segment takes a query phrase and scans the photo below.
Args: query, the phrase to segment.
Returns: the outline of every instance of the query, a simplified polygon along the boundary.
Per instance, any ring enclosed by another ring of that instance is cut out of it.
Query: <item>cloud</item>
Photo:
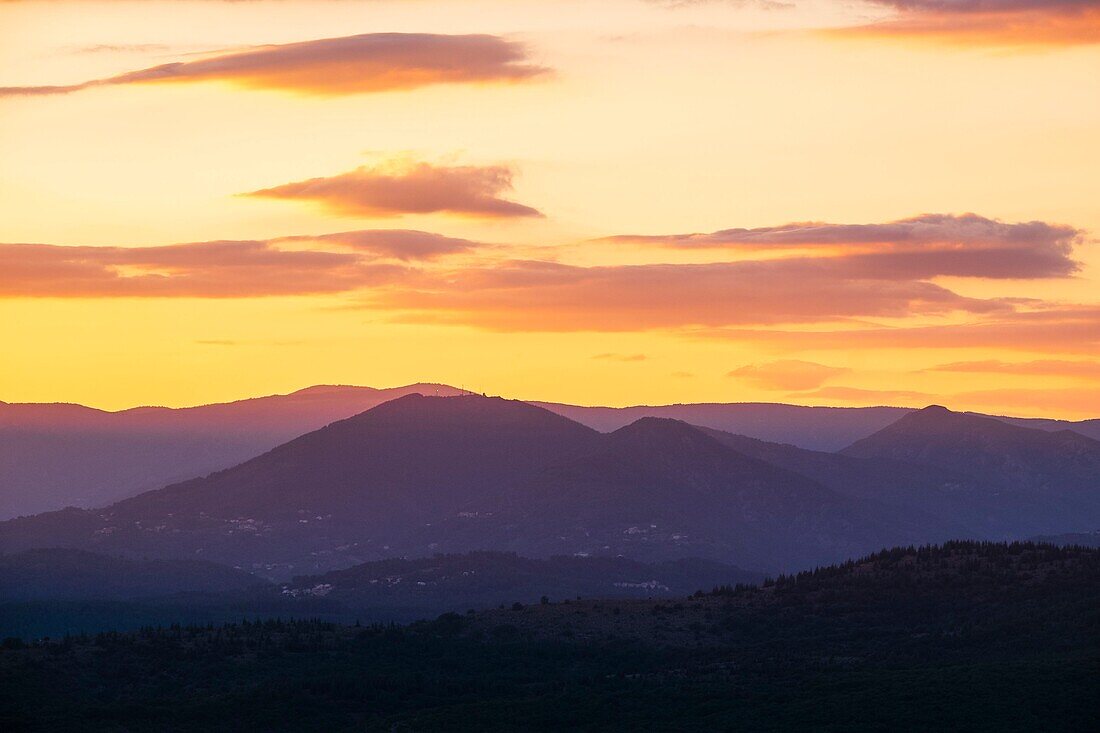
[[[373,292],[368,305],[407,312],[408,321],[473,325],[498,330],[551,331],[622,331],[699,326],[826,322],[865,316],[899,317],[957,312],[988,313],[1012,309],[1001,301],[967,298],[930,282],[856,279],[836,263],[812,258],[728,263],[629,265],[583,267],[542,261],[508,261],[492,265],[422,273],[401,288]]]
[[[629,235],[609,238],[613,242],[634,242],[673,248],[695,249],[710,248],[779,251],[791,249],[821,251],[821,256],[842,258],[854,275],[875,278],[921,279],[939,276],[960,276],[990,278],[1023,278],[1065,277],[1077,271],[1079,264],[1071,257],[1074,247],[1083,242],[1084,233],[1071,227],[1036,221],[1010,224],[972,214],[955,215],[926,214],[916,217],[880,224],[793,223],[775,227],[727,229],[711,233],[652,236]]]
[[[630,354],[608,353],[603,353],[592,356],[593,360],[604,360],[622,362],[638,362],[643,361],[647,358],[645,354]]]
[[[790,399],[822,399],[878,406],[889,404],[906,403],[906,406],[924,405],[939,399],[936,395],[916,391],[900,390],[877,390],[838,386],[820,388],[812,392],[806,392],[789,395]]]
[[[1022,409],[1033,415],[1048,415],[1054,412],[1079,415],[1092,418],[1100,414],[1100,390],[1075,388],[1063,389],[1002,389],[965,392],[953,395],[953,399],[973,407],[991,408],[1000,411],[1018,411]]]
[[[787,396],[794,401],[811,399],[865,406],[890,405],[894,406],[917,407],[933,404],[946,404],[955,409],[982,409],[1001,414],[1021,414],[1021,406],[1026,406],[1025,413],[1044,415],[1054,412],[1091,417],[1100,413],[1100,389],[1006,389],[971,391],[941,395],[909,390],[878,390],[836,386],[823,388],[810,393],[795,393]]]
[[[921,38],[950,43],[1007,46],[1056,46],[1094,44],[1100,41],[1100,0],[865,0],[872,4],[893,10],[895,14],[874,23],[827,31],[835,35],[878,38]]]
[[[447,213],[492,218],[542,216],[536,209],[502,198],[498,195],[512,189],[512,171],[505,166],[437,166],[422,162],[404,166],[364,166],[349,172],[329,177],[320,177],[251,192],[247,196],[316,202],[337,213],[350,216],[387,217],[411,214]]]
[[[417,322],[455,323],[505,331],[621,331],[655,329],[695,329],[697,333],[742,332],[738,327],[838,323],[870,318],[900,318],[963,313],[981,317],[986,323],[975,327],[977,337],[1007,339],[1017,326],[1005,320],[1030,303],[1021,300],[967,298],[929,280],[943,275],[994,278],[1066,277],[1077,269],[1072,250],[1085,239],[1083,233],[1071,227],[1040,222],[1006,223],[973,214],[955,215],[929,214],[880,224],[796,224],[754,229],[729,229],[705,235],[631,236],[611,238],[613,242],[640,241],[670,248],[729,248],[768,253],[760,259],[694,264],[628,264],[585,267],[555,262],[516,260],[418,275],[403,288],[373,292],[373,306],[404,312],[401,318]],[[921,329],[846,329],[835,332],[841,342],[859,342],[865,338],[888,344],[893,337],[957,342],[959,332],[946,326]],[[778,338],[813,341],[829,337],[791,331]],[[776,332],[749,331],[747,338],[777,338]],[[1092,327],[1078,323],[1060,325],[1079,332]]]
[[[770,390],[800,391],[813,389],[819,387],[830,378],[850,371],[849,369],[828,366],[812,362],[796,360],[781,360],[768,363],[746,365],[730,371],[727,375],[746,381],[760,388]]]
[[[994,360],[955,362],[932,367],[925,371],[935,371],[959,373],[994,374],[1021,376],[1053,376],[1092,379],[1100,379],[1100,362],[1045,359],[1025,362],[1009,362]]]
[[[736,7],[744,7],[749,6],[756,7],[766,10],[787,10],[795,7],[795,3],[776,0],[646,0],[648,3],[672,10],[708,5],[714,5],[721,4]]]
[[[977,348],[1046,354],[1052,353],[1094,355],[1100,350],[1100,305],[1065,305],[1030,311],[1010,311],[980,320],[948,325],[834,329],[796,330],[734,328],[698,329],[692,333],[699,338],[723,338],[793,350],[950,348],[955,349]]]
[[[291,236],[263,240],[203,242],[149,247],[77,247],[42,244],[0,244],[0,297],[198,297],[225,298],[338,293],[389,283],[411,272],[409,268],[391,261],[426,260],[475,248],[476,242],[409,230],[364,230],[313,236]],[[318,245],[342,251],[317,250]]]
[[[446,255],[467,252],[487,245],[465,239],[448,237],[433,233],[414,230],[359,230],[322,235],[284,237],[274,241],[286,242],[297,241],[310,241],[332,243],[381,257],[387,257],[403,260],[431,260]]]
[[[251,89],[278,90],[320,95],[338,95],[406,90],[438,84],[520,82],[547,73],[546,69],[529,63],[523,45],[491,35],[459,35],[376,33],[217,52],[207,58],[163,64],[106,78],[55,86],[0,87],[0,96],[65,94],[95,87],[140,84],[220,81]]]

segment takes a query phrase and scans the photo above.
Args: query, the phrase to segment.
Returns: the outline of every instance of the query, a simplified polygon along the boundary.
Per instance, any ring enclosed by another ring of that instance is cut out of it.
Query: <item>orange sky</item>
[[[389,385],[432,380],[513,397],[610,404],[753,400],[842,405],[930,403],[991,412],[1083,418],[1100,416],[1100,182],[1100,0],[794,0],[790,3],[634,0],[250,0],[1,0],[0,25],[0,401],[75,401],[112,409],[138,404],[192,405],[327,383]]]

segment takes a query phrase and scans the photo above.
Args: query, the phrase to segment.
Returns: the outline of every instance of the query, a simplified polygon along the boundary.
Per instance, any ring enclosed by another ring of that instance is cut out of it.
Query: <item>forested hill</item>
[[[885,551],[858,561],[768,581],[760,586],[722,587],[673,601],[577,601],[515,606],[469,614],[452,614],[408,626],[342,626],[316,621],[276,621],[145,630],[135,633],[72,637],[29,646],[9,640],[0,651],[0,726],[7,730],[60,730],[76,719],[88,730],[267,731],[683,730],[687,729],[919,731],[1085,731],[1100,726],[1100,550],[1046,545],[953,543],[941,547]]]

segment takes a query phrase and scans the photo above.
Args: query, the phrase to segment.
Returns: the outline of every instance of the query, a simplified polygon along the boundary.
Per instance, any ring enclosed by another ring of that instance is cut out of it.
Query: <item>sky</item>
[[[943,404],[955,409],[1079,419],[1100,416],[1100,0],[0,0],[0,401],[77,402],[113,410],[145,403],[180,406],[292,391],[313,384],[396,385],[429,380],[515,398],[607,405],[752,401],[845,406]]]

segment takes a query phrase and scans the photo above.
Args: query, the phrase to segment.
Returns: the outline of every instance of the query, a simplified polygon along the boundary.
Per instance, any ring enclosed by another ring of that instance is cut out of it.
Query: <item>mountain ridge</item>
[[[751,567],[782,567],[874,549],[884,543],[917,539],[897,513],[866,500],[858,504],[810,479],[728,449],[693,426],[674,420],[650,418],[607,435],[528,403],[478,396],[434,397],[408,395],[300,437],[233,468],[128,498],[101,510],[56,512],[0,524],[0,551],[53,545],[152,557],[204,557],[274,576],[341,567],[389,555],[507,549],[539,557],[561,554],[629,554],[652,561],[695,555]]]
[[[420,382],[400,387],[382,388],[348,385],[314,385],[289,393],[179,408],[143,406],[111,411],[70,403],[0,403],[0,519],[75,506],[84,508],[103,506],[126,497],[236,465],[292,439],[403,394],[419,392],[452,395],[469,393],[443,384]],[[912,410],[908,408],[813,407],[772,403],[708,403],[621,407],[590,407],[538,401],[530,402],[603,432],[610,432],[645,416],[668,417],[695,425],[814,450],[839,450],[873,433]],[[1030,418],[997,417],[1000,421],[1048,430],[1070,427],[1100,439],[1100,420],[1069,422]]]

